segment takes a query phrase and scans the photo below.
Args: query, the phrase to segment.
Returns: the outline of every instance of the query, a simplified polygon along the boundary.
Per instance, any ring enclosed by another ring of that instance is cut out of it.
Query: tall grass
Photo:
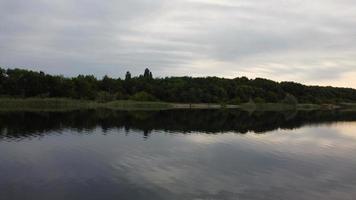
[[[93,101],[84,100],[80,100],[61,98],[28,98],[24,99],[18,98],[0,98],[0,110],[20,110],[29,111],[33,110],[44,111],[54,111],[67,110],[88,109],[105,108],[109,109],[128,110],[143,110],[160,109],[164,109],[173,108],[172,104],[159,102],[149,102],[127,101],[114,101],[105,103],[101,103]]]
[[[320,105],[310,104],[302,104],[292,105],[276,103],[253,104],[249,103],[237,105],[202,104],[190,104],[172,103],[149,101],[118,100],[104,103],[86,100],[79,100],[63,98],[28,98],[24,99],[18,98],[0,98],[0,111],[63,111],[83,109],[94,109],[101,108],[119,110],[152,110],[175,109],[208,109],[231,108],[238,108],[244,110],[252,111],[256,110],[265,111],[272,110],[270,111],[287,110],[312,110],[323,109]],[[356,110],[356,104],[343,104],[341,108]]]
[[[169,109],[174,107],[173,104],[169,103],[162,102],[138,101],[124,100],[120,100],[118,101],[114,101],[106,103],[105,102],[102,106],[106,108],[114,109],[127,110],[150,110]]]
[[[93,108],[97,107],[97,103],[89,101],[82,100],[78,100],[62,98],[28,98],[24,99],[20,98],[1,98],[0,101],[0,110],[67,110],[82,109]]]

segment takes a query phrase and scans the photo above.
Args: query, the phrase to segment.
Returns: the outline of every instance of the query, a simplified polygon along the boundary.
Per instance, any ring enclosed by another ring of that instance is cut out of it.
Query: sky
[[[93,74],[99,77],[106,75],[122,78],[127,70],[134,75],[142,74],[147,66],[156,77],[175,76],[214,76],[230,78],[245,76],[251,78],[262,77],[279,81],[293,81],[309,84],[327,85],[356,88],[356,0],[173,0],[0,0],[0,66],[7,68],[19,67],[34,70],[41,70],[47,73],[74,76],[81,74]]]

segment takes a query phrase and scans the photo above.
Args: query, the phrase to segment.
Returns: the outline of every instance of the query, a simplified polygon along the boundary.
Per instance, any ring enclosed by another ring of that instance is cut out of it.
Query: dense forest
[[[0,97],[7,97],[25,98],[30,97],[61,97],[79,99],[95,100],[102,102],[117,100],[158,101],[190,103],[221,103],[236,104],[253,101],[257,103],[269,102],[274,103],[280,102],[295,103],[327,103],[356,102],[356,90],[349,88],[321,87],[322,86],[308,86],[292,82],[277,82],[263,78],[249,79],[245,77],[241,77],[230,79],[215,77],[177,77],[153,78],[152,72],[147,68],[142,75],[136,76],[131,76],[131,72],[127,72],[124,79],[105,76],[101,79],[97,79],[94,75],[80,75],[72,78],[21,69],[4,69],[0,68]]]

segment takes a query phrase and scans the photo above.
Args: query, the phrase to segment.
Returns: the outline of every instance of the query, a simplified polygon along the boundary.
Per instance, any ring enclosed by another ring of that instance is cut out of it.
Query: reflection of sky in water
[[[63,131],[64,134],[53,133],[42,137],[0,142],[0,196],[16,199],[27,197],[37,199],[120,199],[256,199],[351,199],[356,196],[356,175],[355,171],[356,161],[356,123],[339,123],[331,125],[310,126],[294,130],[279,130],[262,134],[249,133],[244,135],[229,133],[210,135],[201,133],[177,134],[155,131],[146,139],[142,138],[142,134],[131,133],[127,135],[123,129],[111,130],[104,134],[98,128],[90,134],[80,135],[73,131]]]

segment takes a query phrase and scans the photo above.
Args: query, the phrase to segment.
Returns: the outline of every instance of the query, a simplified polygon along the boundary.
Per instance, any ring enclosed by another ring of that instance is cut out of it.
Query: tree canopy
[[[104,76],[101,80],[92,75],[80,75],[72,78],[21,69],[4,69],[0,68],[0,96],[5,97],[18,97],[22,98],[31,97],[61,97],[104,101],[119,100],[123,99],[159,101],[190,103],[227,103],[236,104],[252,101],[259,102],[306,103],[325,103],[356,102],[356,90],[349,88],[323,87],[321,86],[307,86],[299,83],[291,82],[277,82],[263,78],[249,79],[245,77],[240,77],[232,79],[213,77],[176,77],[154,78],[151,71],[147,68],[143,74],[135,77],[128,71],[123,79]]]

